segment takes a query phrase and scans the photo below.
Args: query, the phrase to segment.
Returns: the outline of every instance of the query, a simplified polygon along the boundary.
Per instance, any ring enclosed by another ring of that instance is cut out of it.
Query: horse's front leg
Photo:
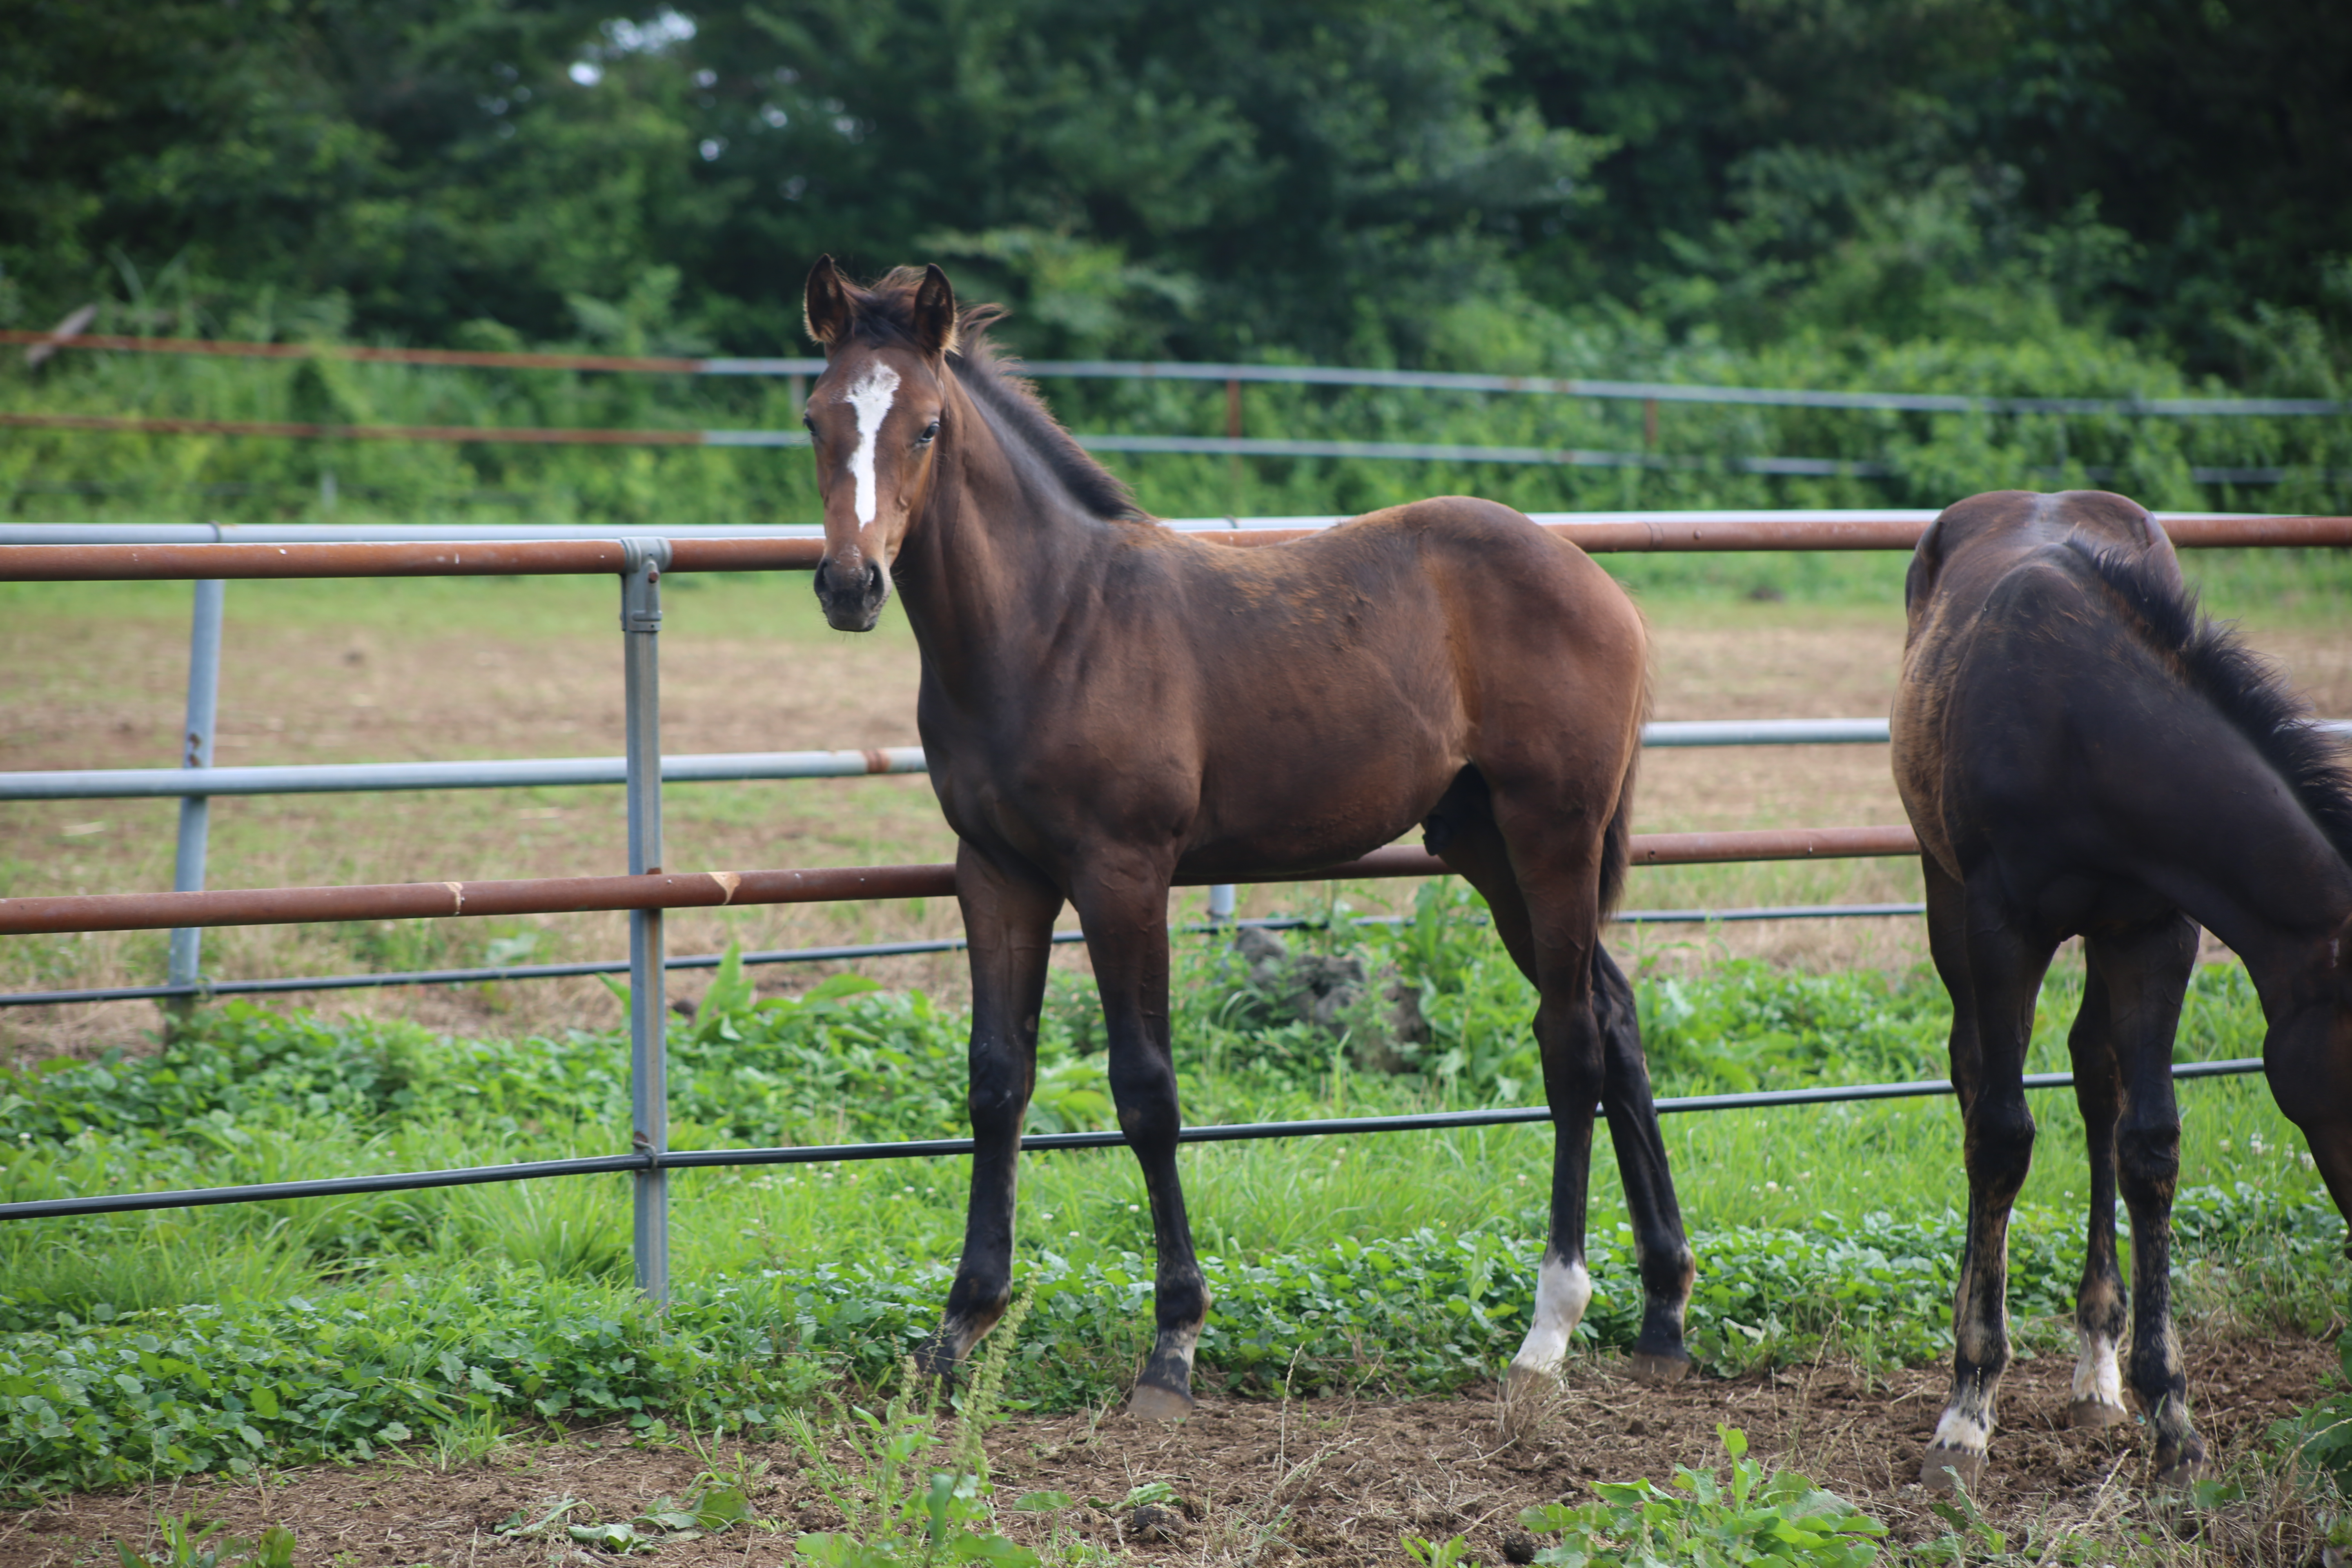
[[[1968,1226],[1955,1294],[1954,1324],[1956,1349],[1951,1394],[1923,1459],[1919,1479],[1932,1489],[1975,1485],[1982,1475],[1994,1426],[1997,1386],[2011,1360],[2006,1309],[2007,1234],[2013,1204],[2029,1171],[2036,1128],[2023,1095],[2022,1072],[2040,984],[2054,948],[2020,934],[2003,909],[1980,909],[1979,893],[1937,875],[1929,862],[1930,942],[1941,945],[1957,935],[1966,943],[1961,967],[1973,995],[1974,1039],[1953,1038],[1953,1075],[1964,1089],[1964,1159],[1969,1189]],[[1953,899],[1966,899],[1964,920],[1959,910],[1937,907]],[[1937,966],[1948,977],[1956,967],[1939,952]]]
[[[2175,914],[2147,927],[2126,932],[2095,932],[2086,939],[2086,957],[2105,983],[2122,1082],[2122,1111],[2115,1137],[2115,1162],[2132,1227],[2133,1286],[2131,1348],[2124,1376],[2155,1433],[2155,1479],[2163,1485],[2185,1484],[2202,1468],[2207,1450],[2190,1418],[2185,1373],[2169,1310],[2170,1217],[2179,1166],[2180,1125],[2171,1070],[2171,1050],[2198,945],[2198,926],[2185,915]]]
[[[1210,1300],[1197,1263],[1176,1162],[1181,1117],[1169,1015],[1168,867],[1123,864],[1098,868],[1078,878],[1073,895],[1087,938],[1105,1016],[1110,1085],[1120,1125],[1140,1167],[1148,1193],[1157,1255],[1154,1348],[1132,1391],[1128,1411],[1146,1419],[1179,1420],[1192,1410],[1191,1374],[1194,1352]]]
[[[1054,922],[1064,900],[1053,888],[1020,868],[1003,868],[968,844],[960,847],[957,866],[958,896],[968,938],[973,1004],[969,1051],[968,1108],[975,1142],[964,1247],[940,1328],[917,1352],[918,1367],[929,1374],[950,1376],[1009,1305],[1018,1160],[1023,1122],[1034,1084],[1036,1039]]]

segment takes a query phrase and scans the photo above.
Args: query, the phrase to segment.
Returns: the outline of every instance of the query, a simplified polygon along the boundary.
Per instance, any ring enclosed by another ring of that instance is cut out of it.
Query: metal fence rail
[[[0,773],[0,800],[135,798],[199,795],[204,796],[622,784],[627,781],[625,756],[369,763],[296,764],[168,769],[47,770]],[[663,783],[769,781],[922,773],[927,765],[920,746],[876,749],[669,755],[660,761]],[[1643,746],[1674,748],[1789,744],[1885,743],[1888,722],[1874,719],[1656,721],[1643,727]]]
[[[1090,451],[1312,459],[1448,462],[1731,473],[1784,477],[1890,478],[1901,473],[1899,467],[1878,459],[1732,453],[1691,453],[1295,437],[1262,437],[1075,432],[1072,439]],[[0,411],[0,427],[323,441],[790,449],[809,445],[807,432],[791,429],[368,426]],[[2198,484],[2276,484],[2299,472],[2330,481],[2352,475],[2352,471],[2308,465],[2192,466],[2189,478]],[[2111,480],[2118,470],[2095,467],[2082,470],[2091,480]],[[2033,470],[2053,479],[2064,475],[2063,464]]]
[[[632,544],[663,543],[670,556],[664,572],[813,570],[823,553],[822,539],[801,535],[636,535],[608,539],[510,539],[502,531],[497,539],[458,541],[385,540],[293,542],[26,543],[0,546],[0,582],[276,580],[359,576],[595,575],[622,574]],[[1533,520],[1591,553],[1907,550],[1914,547],[1927,521],[1916,512],[1867,510],[1854,513],[1815,512],[1783,521],[1768,512],[1620,513],[1587,521],[1575,514],[1540,514]],[[2159,520],[2176,548],[2352,547],[2352,517],[2197,513],[2164,515]],[[1252,520],[1265,526],[1199,527],[1192,531],[1203,540],[1243,549],[1283,542],[1328,529],[1339,519]]]
[[[1565,396],[1598,399],[1947,413],[2128,415],[2176,417],[2235,416],[2324,416],[2352,412],[2352,402],[2301,398],[2080,398],[1748,387],[1494,374],[1197,362],[1060,361],[1019,361],[1020,374],[1041,378],[1118,379],[1356,386]],[[261,359],[331,359],[425,366],[730,376],[815,376],[827,363],[819,357],[685,357],[382,348],[364,346],[20,331],[0,331],[0,344],[20,344],[47,351],[79,350]]]
[[[656,1152],[588,1157],[425,1172],[0,1203],[0,1220],[47,1218],[435,1188],[626,1172],[643,1179],[674,1170],[968,1156],[975,1148],[970,1138],[834,1145]],[[1547,1122],[1553,1119],[1549,1107],[1516,1107],[1385,1116],[1185,1127],[1177,1135],[1181,1143],[1236,1142],[1319,1136],[1458,1130]],[[1660,1115],[1943,1096],[1955,1092],[1950,1080],[1937,1079],[1660,1099],[1654,1103]],[[1125,1146],[1125,1133],[1108,1131],[1024,1136],[1022,1150],[1035,1152]],[[2176,1080],[2242,1075],[2263,1070],[2260,1058],[2175,1065]],[[2038,1090],[2073,1086],[2072,1073],[2025,1074],[2024,1088]]]
[[[629,969],[628,959],[287,977],[0,994],[0,1007],[142,1000],[205,1000],[221,997],[436,984],[455,985],[622,973]],[[1822,918],[1880,918],[1924,914],[1924,902],[1874,903],[1618,910],[1609,918],[1617,924],[1713,924]],[[969,944],[964,937],[943,937],[892,942],[832,945],[738,952],[737,962],[748,967],[962,952]],[[1319,923],[1305,917],[1281,916],[1220,920],[1180,928],[1191,935],[1243,929],[1297,930]],[[672,971],[716,968],[726,960],[723,953],[668,956],[664,968]],[[1352,920],[1357,926],[1391,926],[1409,922],[1410,916],[1367,916]],[[1058,930],[1048,939],[1054,946],[1084,943],[1081,931]]]
[[[649,865],[629,875],[112,894],[47,895],[0,899],[0,936],[372,920],[466,918],[952,897],[957,886],[952,864],[672,872]],[[1629,863],[1640,867],[1916,855],[1917,840],[1907,824],[1869,826],[1633,835]],[[1417,847],[1397,844],[1342,864],[1255,872],[1255,884],[1449,876],[1444,862]],[[1175,886],[1213,886],[1206,879],[1179,874]]]

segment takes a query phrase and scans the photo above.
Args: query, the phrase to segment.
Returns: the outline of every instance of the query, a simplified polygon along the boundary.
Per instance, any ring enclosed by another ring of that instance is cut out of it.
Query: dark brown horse
[[[1156,1339],[1129,1409],[1160,1418],[1189,1410],[1192,1357],[1209,1302],[1196,1263],[1175,1161],[1180,1118],[1168,1013],[1168,895],[1174,878],[1221,880],[1345,862],[1421,824],[1430,847],[1485,895],[1509,951],[1541,994],[1535,1023],[1557,1136],[1551,1226],[1531,1329],[1512,1366],[1522,1379],[1554,1369],[1591,1295],[1582,1256],[1590,1141],[1596,1100],[1608,1114],[1633,1213],[1647,1301],[1639,1364],[1656,1374],[1685,1367],[1681,1317],[1693,1279],[1625,981],[1599,946],[1599,925],[1626,867],[1630,789],[1645,700],[1645,627],[1623,592],[1584,554],[1503,506],[1458,497],[1391,509],[1295,543],[1236,550],[1158,526],[992,358],[981,331],[994,311],[960,311],[940,269],[899,269],[868,290],[847,284],[828,257],[809,276],[805,319],[829,361],[806,404],[824,508],[825,549],[814,588],[834,627],[866,631],[895,587],[921,650],[919,721],[936,796],[960,840],[956,873],[972,974],[970,1110],[977,1146],[964,1250],[925,1368],[950,1373],[1009,1301],[1016,1165],[1054,921],[1066,900],[1076,909],[1099,986],[1118,1120],[1145,1174],[1157,1247]]]
[[[1923,1482],[1974,1481],[1985,1462],[1997,1383],[2008,1362],[2005,1307],[2007,1218],[2027,1172],[2035,1130],[2020,1083],[2040,984],[2058,943],[2079,933],[2087,964],[2084,998],[2069,1040],[2091,1163],[2088,1249],[2076,1307],[2081,1347],[2070,1416],[2078,1426],[2122,1423],[2126,1386],[2153,1424],[2158,1479],[2185,1479],[2203,1460],[2168,1311],[2169,1218],[2179,1163],[2179,1124],[2170,1072],[2173,1037],[2203,923],[2244,960],[2266,1015],[2265,1068],[2275,1098],[2304,1133],[2339,1211],[2352,1202],[2352,780],[2275,674],[2196,610],[2166,534],[2137,503],[2106,492],[2010,493],[1979,495],[1944,510],[1919,542],[1906,589],[1909,635],[1893,723],[1895,777],[1923,847],[1932,955],[1953,1000],[1952,1075],[1961,1095],[1970,1208],[1955,1305],[1956,1362],[1951,1398],[1921,1468]],[[2128,1299],[2118,1271],[2113,1209],[2119,1182],[2132,1226],[2134,1264],[2128,1367],[2116,1366]]]

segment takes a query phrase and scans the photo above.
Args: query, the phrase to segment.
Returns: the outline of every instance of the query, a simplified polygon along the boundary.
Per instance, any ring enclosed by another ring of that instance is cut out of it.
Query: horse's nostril
[[[883,590],[883,574],[878,563],[868,563],[866,574],[866,585],[867,597],[878,599]]]

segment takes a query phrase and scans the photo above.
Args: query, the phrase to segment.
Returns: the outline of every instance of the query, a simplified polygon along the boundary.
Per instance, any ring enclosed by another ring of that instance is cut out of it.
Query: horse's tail
[[[1603,840],[1599,892],[1599,913],[1604,921],[1613,913],[1623,890],[1630,864],[1631,814],[1641,752],[1641,731],[1650,716],[1652,698],[1646,658],[1635,710],[1636,718],[1616,804]]]

